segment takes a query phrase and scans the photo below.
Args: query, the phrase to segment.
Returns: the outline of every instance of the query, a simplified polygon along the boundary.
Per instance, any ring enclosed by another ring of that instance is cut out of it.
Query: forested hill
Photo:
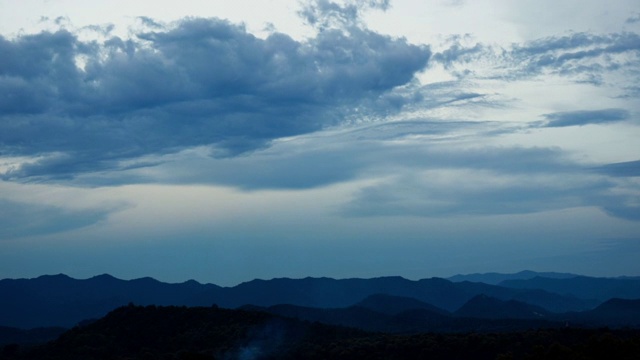
[[[223,309],[215,307],[177,307],[131,306],[116,309],[103,318],[84,326],[76,327],[62,335],[58,340],[36,347],[5,346],[0,352],[0,359],[15,360],[48,359],[54,360],[93,359],[334,359],[504,359],[517,358],[540,359],[637,359],[640,349],[640,330],[576,329],[553,329],[503,333],[434,334],[394,335],[366,332],[285,318],[256,311]]]

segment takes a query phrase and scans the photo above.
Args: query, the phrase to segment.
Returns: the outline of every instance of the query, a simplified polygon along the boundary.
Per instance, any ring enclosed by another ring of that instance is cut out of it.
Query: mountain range
[[[192,280],[176,284],[165,283],[149,278],[122,280],[106,274],[81,280],[62,275],[47,275],[31,279],[0,279],[0,326],[25,330],[44,327],[72,327],[83,321],[101,318],[114,309],[132,303],[138,305],[209,307],[254,309],[278,315],[374,331],[407,333],[429,331],[472,331],[476,329],[492,329],[498,331],[536,327],[556,327],[568,324],[587,326],[640,326],[640,278],[598,278],[556,273],[536,273],[528,271],[515,274],[478,274],[454,277],[450,279],[432,278],[413,281],[400,277],[384,277],[368,279],[341,279],[321,278],[254,280],[231,287],[223,287],[212,284],[202,284]],[[496,284],[469,281],[469,279],[485,279]]]

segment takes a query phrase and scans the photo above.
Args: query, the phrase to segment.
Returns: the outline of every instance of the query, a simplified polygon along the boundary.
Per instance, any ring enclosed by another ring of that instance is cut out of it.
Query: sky
[[[308,0],[164,1],[0,0],[0,278],[27,278],[60,273],[82,279],[107,272],[124,280],[148,276],[167,282],[197,281],[229,286],[256,278],[303,277],[365,278],[395,275],[415,279],[475,272],[560,271],[596,276],[640,275],[640,86],[640,4],[635,0],[590,1],[512,0]]]

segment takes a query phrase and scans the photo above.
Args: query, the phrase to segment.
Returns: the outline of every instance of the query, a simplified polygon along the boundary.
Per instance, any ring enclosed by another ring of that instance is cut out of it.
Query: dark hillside
[[[499,333],[438,334],[394,335],[367,333],[352,329],[303,322],[254,311],[221,309],[213,307],[188,308],[184,307],[129,306],[117,309],[98,321],[83,327],[77,327],[63,334],[58,340],[33,348],[6,346],[0,349],[0,359],[13,360],[48,359],[82,360],[103,359],[309,359],[484,359],[637,359],[640,352],[640,331],[596,329],[554,329]]]
[[[395,315],[406,311],[419,309],[431,311],[439,314],[446,315],[451,314],[447,311],[419,300],[407,297],[394,296],[385,294],[376,294],[370,296],[355,304],[355,306],[366,308],[377,312],[389,315]]]
[[[55,341],[26,351],[19,358],[32,359],[151,359],[173,358],[186,359],[208,359],[277,358],[282,354],[289,352],[300,342],[310,337],[331,339],[357,337],[365,333],[356,330],[333,328],[318,324],[314,325],[275,316],[264,312],[223,309],[212,307],[177,307],[131,306],[116,309],[103,318],[86,326],[73,328]]]
[[[534,328],[561,328],[565,324],[553,320],[537,318],[518,318],[458,317],[425,309],[419,309],[407,310],[393,315],[380,313],[369,309],[358,306],[331,309],[302,307],[293,305],[277,305],[267,308],[254,309],[306,321],[356,328],[368,331],[389,333],[410,334],[431,332],[448,333],[479,332],[504,332],[521,331]]]
[[[610,299],[594,309],[590,311],[582,313],[577,313],[576,316],[583,318],[586,322],[590,322],[602,326],[613,326],[640,327],[640,299],[633,300],[625,299]]]
[[[68,329],[58,327],[44,328],[36,328],[27,330],[15,328],[0,326],[0,346],[11,344],[38,344],[47,342],[55,339]]]
[[[492,319],[548,319],[550,314],[545,309],[514,300],[503,301],[484,295],[478,295],[469,301],[454,313],[458,316],[475,318]]]

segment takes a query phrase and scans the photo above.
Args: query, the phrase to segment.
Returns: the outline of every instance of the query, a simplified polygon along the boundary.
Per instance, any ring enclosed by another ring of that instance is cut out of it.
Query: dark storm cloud
[[[0,240],[8,240],[13,238],[62,232],[89,226],[105,219],[110,212],[106,210],[74,210],[64,209],[53,206],[23,203],[0,199]],[[29,218],[29,222],[24,220]]]
[[[82,41],[69,31],[45,32],[35,35],[25,35],[12,40],[0,38],[0,90],[0,153],[15,156],[41,156],[38,160],[5,174],[6,179],[41,177],[73,177],[79,173],[118,168],[119,162],[147,155],[172,153],[188,147],[213,145],[219,148],[215,156],[232,156],[268,146],[273,139],[312,132],[342,122],[357,108],[363,112],[389,111],[389,100],[399,109],[407,99],[389,96],[390,91],[411,81],[415,73],[426,66],[431,53],[427,47],[414,45],[355,26],[344,29],[326,29],[307,41],[297,41],[284,34],[275,33],[264,39],[256,38],[242,26],[217,19],[186,19],[170,27],[137,33],[135,40],[113,37],[103,42]],[[366,6],[382,6],[375,1]]]
[[[543,115],[547,120],[546,124],[542,125],[545,127],[556,127],[581,126],[591,124],[599,124],[622,121],[628,119],[630,115],[629,112],[623,109],[604,109],[600,110],[586,110],[580,111],[560,112]]]

